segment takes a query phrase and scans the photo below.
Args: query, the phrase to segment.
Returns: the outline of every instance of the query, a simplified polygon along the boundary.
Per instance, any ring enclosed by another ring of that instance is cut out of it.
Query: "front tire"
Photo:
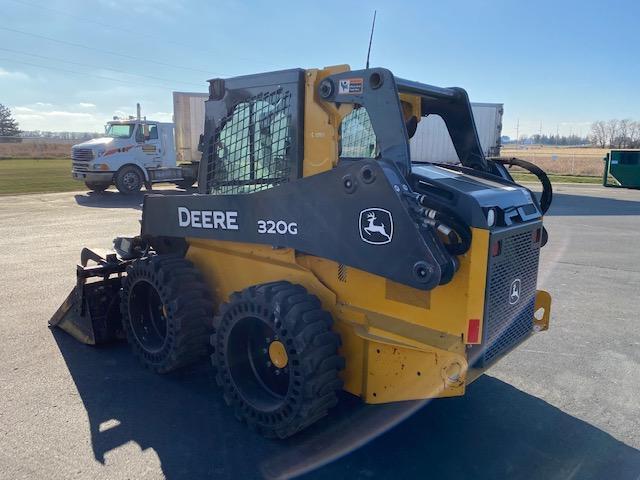
[[[233,294],[229,302],[222,305],[214,323],[216,334],[210,338],[214,349],[212,361],[217,372],[216,381],[223,389],[225,402],[234,409],[236,417],[266,437],[286,438],[305,428],[324,416],[337,402],[336,392],[343,384],[337,373],[344,368],[344,359],[336,353],[340,343],[339,335],[331,331],[332,319],[329,313],[323,310],[317,297],[311,295],[301,286],[282,281],[255,286]]]
[[[213,307],[208,288],[201,276],[189,261],[177,255],[158,255],[138,260],[127,268],[127,275],[124,279],[121,300],[122,321],[127,340],[134,353],[145,366],[157,373],[167,373],[192,363],[205,356],[208,351],[208,340],[213,313]]]
[[[112,183],[86,181],[85,186],[91,191],[98,193],[104,192],[107,188],[108,189],[111,184]]]
[[[116,174],[115,183],[116,187],[120,193],[128,195],[130,194],[134,194],[140,191],[144,183],[144,176],[142,172],[138,167],[132,165],[128,165],[121,168]]]
[[[176,182],[175,183],[176,186],[182,189],[187,190],[193,186],[196,183],[197,179],[195,178],[190,177],[186,177],[181,180]]]

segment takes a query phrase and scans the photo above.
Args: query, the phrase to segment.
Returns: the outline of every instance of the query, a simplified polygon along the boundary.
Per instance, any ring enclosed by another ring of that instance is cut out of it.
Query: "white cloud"
[[[41,107],[52,107],[53,105],[51,103],[41,102],[36,102],[34,105]]]
[[[0,78],[12,79],[19,80],[25,80],[30,79],[28,75],[22,72],[16,71],[10,71],[0,67]]]
[[[82,112],[74,111],[61,108],[34,108],[37,104],[26,106],[17,106],[12,108],[14,118],[20,123],[20,127],[24,130],[76,131],[102,131],[105,117],[103,114]]]
[[[96,105],[92,103],[85,102],[81,102],[77,105],[80,107],[85,108],[92,108],[96,107]]]

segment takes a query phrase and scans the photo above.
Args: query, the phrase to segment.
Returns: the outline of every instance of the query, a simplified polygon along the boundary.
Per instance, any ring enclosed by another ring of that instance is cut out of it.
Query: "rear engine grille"
[[[483,340],[481,351],[474,366],[486,366],[499,358],[528,337],[532,330],[535,301],[540,242],[535,242],[533,232],[542,227],[539,222],[523,231],[500,233],[492,235],[491,244],[501,239],[501,251],[499,256],[489,258],[489,262]]]
[[[94,154],[92,149],[78,148],[74,148],[72,151],[72,160],[75,162],[88,162],[94,159]]]

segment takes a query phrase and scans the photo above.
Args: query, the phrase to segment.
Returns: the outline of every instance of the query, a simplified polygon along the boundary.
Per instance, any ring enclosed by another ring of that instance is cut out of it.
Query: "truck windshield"
[[[106,136],[114,138],[130,138],[132,134],[135,125],[131,124],[109,124],[106,129]]]

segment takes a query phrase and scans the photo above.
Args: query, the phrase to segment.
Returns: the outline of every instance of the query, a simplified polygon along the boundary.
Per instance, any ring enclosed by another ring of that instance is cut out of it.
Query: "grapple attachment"
[[[104,257],[85,247],[81,253],[81,261],[77,268],[77,280],[76,285],[49,321],[49,325],[53,327],[59,327],[81,342],[86,344],[95,345],[115,340],[121,336],[120,297],[122,275],[129,261],[119,259],[115,253],[108,254]],[[89,261],[94,261],[95,265],[88,266]]]

